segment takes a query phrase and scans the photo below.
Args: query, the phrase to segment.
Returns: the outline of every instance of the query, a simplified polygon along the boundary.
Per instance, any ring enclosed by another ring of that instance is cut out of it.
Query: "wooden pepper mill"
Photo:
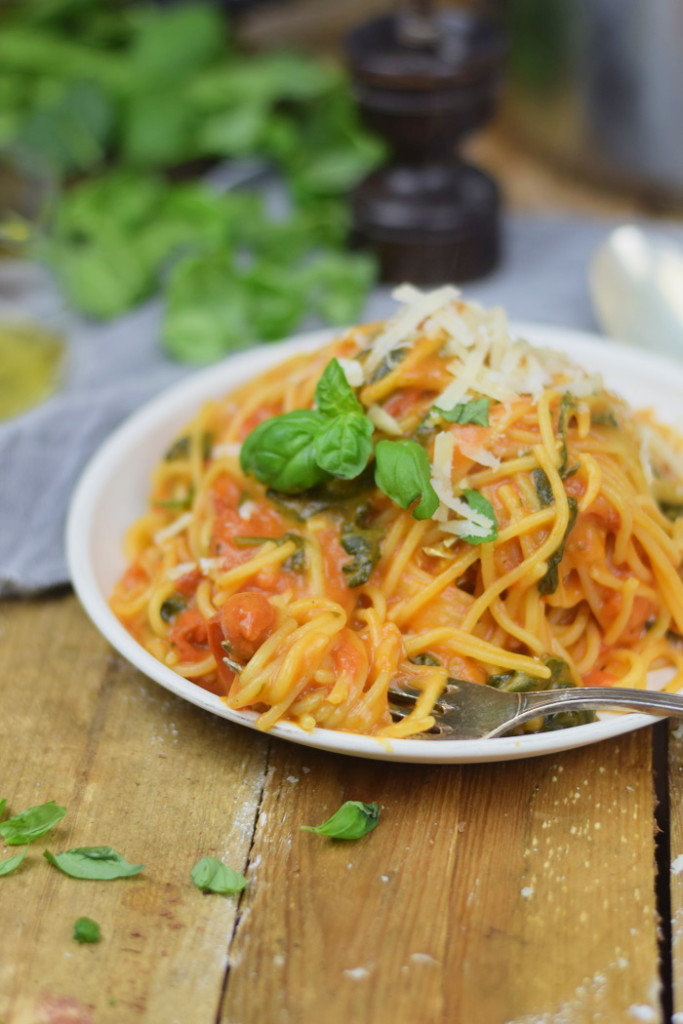
[[[410,281],[426,285],[470,280],[485,275],[496,265],[499,255],[499,192],[493,180],[480,170],[459,160],[456,147],[466,135],[487,120],[492,112],[500,80],[505,47],[504,39],[496,24],[480,14],[463,8],[433,12],[425,2],[416,4],[409,13],[383,17],[362,24],[347,37],[346,52],[359,109],[366,125],[390,144],[391,162],[373,172],[356,187],[351,197],[353,242],[373,249],[379,258],[381,279],[386,282]]]

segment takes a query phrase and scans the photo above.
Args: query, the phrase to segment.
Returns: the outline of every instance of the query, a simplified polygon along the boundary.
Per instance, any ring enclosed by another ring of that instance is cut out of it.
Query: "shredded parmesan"
[[[175,580],[192,572],[197,569],[197,562],[184,562],[168,568],[166,575],[171,580]]]
[[[213,458],[217,458],[230,457],[239,458],[241,450],[241,444],[236,442],[228,442],[214,445],[211,453]]]
[[[367,415],[377,429],[389,435],[398,436],[402,435],[402,429],[398,421],[379,405],[373,403],[366,411]]]
[[[350,387],[360,387],[364,382],[364,373],[362,365],[356,360],[342,357],[338,357],[337,360]]]
[[[187,528],[192,523],[192,512],[186,512],[168,525],[155,533],[153,539],[156,544],[161,544]]]
[[[454,439],[456,445],[463,455],[470,459],[474,462],[492,469],[497,469],[500,465],[500,459],[483,447],[472,444],[456,436]]]
[[[366,378],[377,369],[384,358],[416,331],[422,322],[443,307],[457,299],[460,293],[454,286],[447,285],[430,292],[424,293],[409,285],[402,285],[395,289],[392,295],[395,300],[408,304],[387,322],[383,330],[374,339],[364,367]]]
[[[243,520],[249,520],[254,513],[258,510],[258,506],[256,502],[250,499],[248,499],[240,504],[238,508],[238,515]]]

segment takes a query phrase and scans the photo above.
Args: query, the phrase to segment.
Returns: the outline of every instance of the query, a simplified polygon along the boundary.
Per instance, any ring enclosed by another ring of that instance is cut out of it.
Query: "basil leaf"
[[[19,854],[0,861],[0,877],[9,875],[17,869],[25,858],[27,850],[24,850]]]
[[[30,808],[0,824],[0,836],[4,841],[6,845],[21,845],[30,843],[42,836],[61,821],[67,813],[67,809],[51,801],[50,802]]]
[[[0,802],[0,820],[4,814],[7,802],[6,798],[3,798]]]
[[[312,410],[296,410],[267,420],[260,424],[248,435],[241,448],[240,455],[240,465],[245,474],[252,475],[261,482],[286,493],[299,493],[322,482],[329,475],[316,463],[315,438],[327,426],[327,419],[320,412]]]
[[[378,487],[402,508],[407,509],[419,499],[417,506],[411,511],[415,519],[429,519],[439,506],[439,499],[431,483],[431,466],[426,450],[414,441],[389,441],[383,440],[377,444],[375,452],[376,458],[375,481]]]
[[[363,414],[363,407],[348,382],[342,368],[337,359],[333,358],[327,365],[315,389],[315,400],[318,410],[325,415],[335,416],[347,413],[354,413]]]
[[[449,410],[445,410],[437,406],[433,406],[441,417],[447,421],[462,424],[475,424],[483,426],[489,426],[489,415],[490,399],[485,397],[462,403],[458,403]]]
[[[371,440],[374,429],[372,422],[362,413],[348,412],[334,416],[316,437],[314,442],[315,458],[318,466],[330,474],[343,479],[353,479],[361,473],[367,464],[372,452]]]
[[[110,880],[137,875],[143,870],[144,865],[133,865],[128,862],[113,848],[107,846],[75,848],[56,855],[45,849],[43,856],[54,866],[71,877],[79,879],[98,880]]]
[[[87,917],[81,917],[74,922],[73,933],[73,938],[80,943],[95,943],[101,940],[101,930],[99,924],[95,921]]]
[[[575,498],[569,496],[568,500],[569,510],[569,517],[566,529],[562,540],[558,547],[548,559],[546,572],[537,585],[538,590],[541,595],[549,595],[554,593],[559,583],[559,565],[563,557],[566,541],[574,525],[578,511],[578,505]]]
[[[469,507],[474,511],[486,517],[490,522],[490,532],[484,536],[467,535],[461,538],[468,543],[472,545],[490,542],[496,539],[498,535],[498,527],[495,512],[490,502],[482,494],[475,490],[467,488],[463,490],[463,495]]]
[[[214,857],[203,857],[193,867],[190,874],[195,886],[202,891],[224,895],[240,893],[246,886],[247,882],[244,876]]]
[[[368,804],[358,801],[346,801],[327,821],[318,826],[301,826],[302,830],[308,831],[334,839],[349,840],[357,840],[370,832],[377,826],[379,819],[379,805],[375,803]]]

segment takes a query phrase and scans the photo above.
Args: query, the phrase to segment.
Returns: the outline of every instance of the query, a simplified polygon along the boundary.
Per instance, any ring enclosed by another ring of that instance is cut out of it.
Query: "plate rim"
[[[97,501],[111,476],[111,462],[141,439],[139,434],[166,419],[175,403],[197,403],[215,394],[227,394],[232,387],[293,354],[317,348],[342,333],[343,328],[302,332],[282,341],[239,352],[195,372],[149,399],[120,423],[90,457],[80,475],[69,504],[65,532],[65,550],[70,577],[79,602],[94,625],[115,650],[144,675],[182,699],[224,719],[258,732],[255,713],[234,711],[222,703],[219,697],[186,680],[158,661],[134,640],[110,609],[98,583],[88,549]],[[370,759],[422,764],[499,762],[557,753],[598,742],[654,724],[659,717],[636,712],[626,712],[601,721],[553,732],[475,740],[384,739],[319,728],[309,733],[292,723],[280,723],[264,734],[324,751]],[[534,344],[558,349],[572,355],[577,346],[590,352],[597,345],[610,347],[622,366],[629,363],[633,370],[677,375],[683,388],[683,367],[659,353],[647,353],[595,333],[536,322],[513,321],[510,329],[518,336],[529,336]]]

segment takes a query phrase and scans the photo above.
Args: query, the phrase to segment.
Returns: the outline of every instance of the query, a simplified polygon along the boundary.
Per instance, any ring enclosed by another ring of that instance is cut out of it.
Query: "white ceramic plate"
[[[288,341],[244,352],[202,371],[149,402],[118,428],[90,461],[72,498],[67,525],[67,554],[74,587],[87,614],[113,647],[140,671],[180,697],[230,721],[254,728],[256,715],[229,709],[217,697],[178,675],[151,656],[128,633],[108,608],[107,598],[125,566],[121,542],[127,528],[145,508],[151,471],[180,429],[205,399],[219,396],[291,354],[316,348],[333,337],[329,331],[298,336]],[[323,729],[307,733],[291,723],[280,724],[271,731],[273,736],[324,750],[382,760],[424,763],[492,762],[535,756],[582,746],[648,725],[657,719],[638,713],[626,713],[574,728],[545,733],[485,740],[381,740]],[[537,325],[517,324],[514,330],[534,343],[564,351],[591,372],[603,372],[607,386],[627,399],[634,407],[655,407],[660,418],[676,427],[683,423],[683,368],[661,357],[651,355],[584,333]]]

